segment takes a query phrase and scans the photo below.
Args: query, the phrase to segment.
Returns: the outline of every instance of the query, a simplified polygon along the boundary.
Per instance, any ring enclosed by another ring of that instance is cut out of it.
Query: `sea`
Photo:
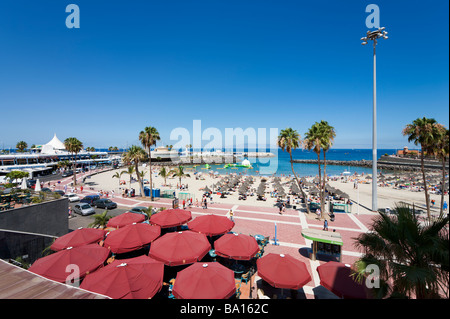
[[[268,149],[267,152],[275,153],[275,157],[271,158],[263,158],[258,160],[250,158],[247,159],[253,164],[251,169],[242,167],[230,168],[224,168],[224,164],[211,164],[209,168],[204,165],[195,165],[194,170],[198,172],[204,172],[212,170],[220,174],[236,173],[241,175],[286,176],[292,175],[290,159],[289,153],[282,151],[280,147],[277,151]],[[327,160],[348,161],[372,160],[372,149],[330,149],[327,153]],[[350,172],[350,174],[372,174],[372,168],[368,167],[336,165],[331,165],[327,164],[327,175],[332,176],[339,176],[346,172]],[[298,176],[314,176],[318,175],[318,164],[297,163],[293,163],[294,169]],[[315,152],[301,149],[297,149],[292,152],[293,159],[310,159],[317,160],[317,155]],[[377,155],[378,159],[385,154],[389,155],[396,154],[397,149],[377,149]],[[378,172],[386,173],[379,169]],[[244,152],[248,151],[244,148]],[[243,150],[235,150],[238,152]],[[323,158],[321,153],[321,160]]]

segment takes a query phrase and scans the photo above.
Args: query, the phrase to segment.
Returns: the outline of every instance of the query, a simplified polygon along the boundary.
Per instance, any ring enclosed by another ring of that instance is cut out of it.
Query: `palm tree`
[[[145,160],[146,156],[145,150],[140,147],[135,145],[132,145],[129,149],[124,155],[124,161],[129,162],[134,162],[134,166],[137,177],[139,184],[141,193],[141,197],[144,194],[141,176],[138,169],[139,162],[141,162]],[[131,187],[131,183],[130,181],[130,185]]]
[[[182,178],[183,177],[190,177],[190,175],[189,174],[185,174],[184,171],[183,166],[179,165],[178,167],[170,171],[168,174],[172,174],[173,172],[174,176],[175,176],[179,178],[180,184],[181,186]]]
[[[150,206],[144,209],[142,209],[142,211],[146,216],[147,221],[149,219],[150,219],[153,213],[153,208],[154,207]]]
[[[321,173],[321,165],[320,156],[322,148],[322,131],[320,126],[317,122],[311,126],[305,135],[304,143],[304,147],[308,150],[313,150],[317,154],[318,160],[319,187],[319,193],[321,209],[321,214],[320,218],[323,218],[324,212],[324,196]]]
[[[294,170],[293,164],[292,153],[293,150],[299,148],[301,142],[301,138],[299,133],[291,128],[287,128],[281,131],[277,141],[278,146],[284,151],[286,150],[289,153],[290,157],[291,169],[304,199],[306,204],[306,209],[308,214],[311,213],[307,202],[307,198],[302,186]]]
[[[88,227],[93,228],[100,228],[100,226],[103,230],[105,228],[109,220],[112,216],[107,216],[108,210],[106,210],[102,213],[93,215],[94,219],[94,220],[90,225],[89,223]]]
[[[161,168],[159,174],[160,176],[164,178],[164,185],[168,184],[166,182],[166,180],[167,176],[168,178],[169,173],[164,166],[162,167]]]
[[[19,152],[23,152],[27,149],[28,145],[25,141],[19,141],[16,145],[16,147]]]
[[[57,167],[60,168],[64,167],[64,168],[72,166],[73,165],[69,162],[71,161],[65,160],[61,161],[60,160],[57,164]]]
[[[146,171],[141,171],[140,173],[139,171],[140,178],[141,176],[142,181],[144,181],[144,176],[145,178]],[[146,154],[145,157],[147,157]]]
[[[418,298],[432,298],[438,296],[439,291],[443,292],[448,299],[449,283],[449,237],[447,225],[449,221],[448,217],[441,217],[434,221],[430,220],[423,225],[419,221],[414,210],[404,205],[394,208],[395,217],[390,217],[385,213],[379,212],[379,217],[375,219],[370,231],[357,236],[355,245],[363,250],[363,255],[355,265],[361,275],[364,271],[366,265],[375,264],[379,269],[380,288],[373,288],[373,292],[380,298],[388,296],[392,297],[397,296],[410,297],[414,295]]]
[[[130,166],[127,167],[127,170],[122,171],[121,174],[128,174],[130,177],[130,187],[131,189],[132,175],[135,171],[135,167],[130,165]]]
[[[156,128],[149,126],[150,127],[145,127],[144,130],[139,133],[139,140],[141,141],[142,145],[148,149],[148,153],[149,165],[150,169],[149,174],[150,190],[151,200],[153,200],[153,195],[152,188],[153,190],[152,177],[151,156],[151,146],[156,145],[156,142],[161,139],[159,133]]]
[[[421,162],[421,168],[424,185],[427,214],[428,218],[431,218],[430,211],[430,203],[425,173],[424,164],[424,153],[433,153],[433,148],[440,135],[439,130],[439,125],[435,119],[429,119],[424,117],[415,119],[412,124],[407,124],[401,133],[405,136],[408,136],[408,142],[414,142],[415,146],[420,144],[421,148],[420,156]]]
[[[435,145],[434,154],[441,160],[442,164],[442,179],[441,192],[441,196],[440,215],[443,215],[443,210],[444,196],[446,181],[445,182],[446,170],[446,162],[449,156],[449,129],[448,129],[441,125],[439,129],[441,134],[439,135]]]
[[[323,182],[322,186],[323,196],[325,196],[326,176],[326,166],[327,168],[326,161],[326,154],[333,144],[336,134],[333,126],[330,126],[327,121],[322,120],[319,124],[322,138],[321,137],[322,142],[323,160],[324,165],[323,174]]]
[[[83,145],[81,141],[74,137],[70,137],[66,139],[65,138],[64,144],[67,151],[71,153],[74,158],[73,169],[73,174],[74,172],[73,179],[73,184],[76,185],[76,161],[77,163],[76,157],[79,152],[83,149]]]
[[[117,172],[111,177],[113,178],[117,178],[119,182],[119,188],[120,186],[120,180],[121,176],[126,172],[124,171],[119,172],[121,173]]]

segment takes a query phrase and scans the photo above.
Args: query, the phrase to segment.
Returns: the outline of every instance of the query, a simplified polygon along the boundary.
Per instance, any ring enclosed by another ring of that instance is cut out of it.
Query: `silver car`
[[[76,204],[74,207],[74,212],[82,215],[83,216],[84,216],[95,213],[95,209],[90,205],[86,203],[79,203],[81,204]]]

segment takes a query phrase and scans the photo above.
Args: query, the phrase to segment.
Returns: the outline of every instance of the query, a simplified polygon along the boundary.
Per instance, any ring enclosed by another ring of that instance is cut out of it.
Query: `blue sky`
[[[326,120],[336,128],[335,148],[371,148],[372,130],[372,47],[361,45],[360,39],[367,32],[365,7],[373,2],[380,7],[380,21],[389,33],[389,40],[380,40],[377,51],[378,148],[399,148],[409,144],[400,132],[404,126],[419,117],[431,117],[448,127],[449,107],[449,33],[448,1],[361,1],[213,0],[107,1],[81,0],[59,1],[43,0],[37,1],[5,0],[0,3],[0,110],[0,147],[14,147],[18,140],[26,140],[29,145],[47,143],[56,132],[60,140],[74,135],[87,146],[102,147],[138,144],[138,132],[146,126],[155,126],[161,134],[161,144],[176,144],[168,138],[175,127],[183,127],[192,132],[193,120],[202,120],[202,128],[214,127],[224,132],[225,128],[279,128],[292,127],[303,135],[315,121]],[[65,8],[72,2],[80,7],[80,29],[68,29],[65,24],[66,16]]]

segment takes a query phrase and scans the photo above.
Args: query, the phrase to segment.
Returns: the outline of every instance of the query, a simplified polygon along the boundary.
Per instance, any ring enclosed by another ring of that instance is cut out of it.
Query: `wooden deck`
[[[0,299],[109,299],[108,297],[89,292],[85,290],[70,286],[50,280],[21,268],[6,262],[0,259]]]

